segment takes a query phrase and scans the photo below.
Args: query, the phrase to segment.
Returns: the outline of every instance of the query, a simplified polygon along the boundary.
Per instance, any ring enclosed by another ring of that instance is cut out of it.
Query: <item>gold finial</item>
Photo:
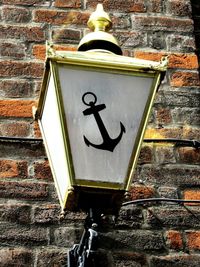
[[[112,52],[116,54],[121,55],[122,51],[115,37],[107,32],[107,31],[111,30],[112,24],[111,20],[108,14],[104,11],[103,6],[102,4],[98,4],[95,12],[92,13],[89,19],[88,23],[88,27],[92,30],[95,32],[93,32],[88,34],[84,37],[82,39],[79,44],[78,51],[99,50],[104,50]]]

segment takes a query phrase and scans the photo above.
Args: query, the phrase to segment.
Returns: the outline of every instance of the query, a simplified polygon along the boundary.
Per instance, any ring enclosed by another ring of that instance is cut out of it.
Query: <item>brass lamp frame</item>
[[[125,192],[129,189],[131,182],[134,170],[136,166],[142,143],[145,130],[151,110],[156,92],[161,81],[162,72],[166,70],[167,66],[167,60],[166,58],[158,62],[148,61],[115,55],[112,53],[104,53],[96,51],[84,52],[71,52],[55,51],[51,48],[49,48],[47,54],[45,69],[39,101],[35,116],[39,123],[54,179],[58,194],[62,210],[73,210],[86,209],[90,202],[90,209],[94,204],[94,208],[99,208],[104,210],[104,212],[115,213],[119,210]],[[153,82],[145,109],[136,138],[128,168],[126,177],[124,177],[124,183],[120,184],[105,182],[86,181],[81,179],[80,177],[75,177],[73,162],[71,153],[70,142],[67,129],[67,124],[65,116],[58,72],[58,65],[66,66],[71,68],[110,73],[114,73],[145,77],[150,77],[154,78]],[[49,81],[51,74],[55,82],[55,87],[58,104],[59,112],[62,128],[62,134],[64,139],[65,147],[66,159],[68,163],[70,181],[64,199],[62,199],[59,189],[57,178],[53,168],[53,166],[41,120]],[[98,195],[98,204],[93,201],[94,195]]]

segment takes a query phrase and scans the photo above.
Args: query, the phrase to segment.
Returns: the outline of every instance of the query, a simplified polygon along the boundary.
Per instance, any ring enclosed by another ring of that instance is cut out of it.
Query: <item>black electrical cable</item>
[[[185,146],[197,148],[200,148],[200,141],[195,140],[181,139],[175,139],[171,138],[163,139],[155,139],[151,138],[149,139],[143,139],[144,143],[175,143],[175,146]],[[18,137],[14,137],[0,136],[0,142],[6,141],[7,142],[43,142],[43,139],[41,138],[32,138]]]
[[[123,206],[134,205],[144,204],[146,203],[159,202],[166,202],[170,203],[168,202],[179,204],[200,204],[200,200],[186,200],[180,199],[164,198],[148,198],[146,199],[139,199],[131,201],[125,202],[121,205]]]

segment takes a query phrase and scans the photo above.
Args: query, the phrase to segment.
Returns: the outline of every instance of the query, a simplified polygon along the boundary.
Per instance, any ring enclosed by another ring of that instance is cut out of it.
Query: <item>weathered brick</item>
[[[139,164],[151,163],[152,162],[153,154],[152,147],[148,146],[143,146],[141,149],[138,161],[138,165]]]
[[[25,100],[0,100],[0,116],[3,117],[15,117],[28,118],[32,118],[32,107],[36,104],[35,101]],[[9,110],[8,108],[9,106]]]
[[[20,182],[2,182],[4,181],[0,182],[0,197],[3,198],[8,198],[27,199],[31,199],[40,200],[45,199],[48,197],[47,184],[42,183]]]
[[[33,94],[33,85],[31,82],[27,81],[19,80],[20,79],[16,79],[14,80],[4,80],[0,81],[0,96],[6,98],[22,98],[31,97]]]
[[[45,41],[46,39],[45,33],[43,28],[42,27],[34,26],[23,26],[5,25],[0,25],[0,38],[3,39],[20,39],[20,41],[39,42]]]
[[[45,45],[34,45],[32,51],[33,56],[37,59],[44,60],[46,55],[46,49]],[[60,51],[75,51],[78,49],[74,46],[64,45],[54,45],[54,49]]]
[[[24,44],[19,43],[19,44],[11,42],[1,42],[0,45],[0,56],[3,57],[7,57],[15,59],[21,59],[25,57],[25,50],[26,48]]]
[[[41,2],[41,4],[45,1],[43,0],[2,0],[2,3],[8,5],[16,5],[14,4],[18,5],[22,5],[31,6],[36,4],[40,4]]]
[[[112,255],[114,259],[115,267],[121,267],[125,266],[129,267],[133,266],[144,267],[148,267],[148,263],[146,258],[144,254],[135,252],[117,251],[119,252],[112,253]],[[109,266],[108,264],[107,266]]]
[[[137,12],[141,13],[146,12],[146,8],[144,0],[129,0],[123,1],[125,0],[111,1],[102,0],[98,2],[101,3],[102,3],[104,7],[105,10],[114,10],[122,12]],[[94,0],[88,0],[87,3],[87,8],[90,8],[95,9],[97,4],[98,3]]]
[[[118,31],[114,33],[114,35],[117,39],[121,47],[122,46],[124,47],[122,48],[127,48],[142,47],[146,46],[147,42],[147,35],[144,33],[134,31],[128,32],[126,32]]]
[[[177,51],[187,53],[191,52],[195,52],[196,48],[195,41],[193,37],[183,35],[171,34],[170,35],[166,37],[167,42],[169,50],[172,52],[174,51],[177,52]]]
[[[69,0],[71,1],[67,0],[69,1],[63,0],[55,0],[54,6],[57,7],[73,8],[80,8],[81,6],[81,0]]]
[[[28,267],[26,266],[32,267],[34,266],[33,259],[33,255],[32,250],[26,249],[28,248],[21,248],[18,247],[14,248],[1,248],[0,251],[0,266],[3,267],[13,266]]]
[[[41,138],[41,134],[40,129],[38,123],[39,122],[34,122],[33,128],[34,132],[34,137],[37,138]]]
[[[130,188],[131,198],[132,200],[139,199],[147,198],[151,198],[155,196],[155,190],[152,186],[140,185],[132,185],[131,190]]]
[[[178,165],[158,166],[160,165],[154,166],[144,166],[143,165],[139,174],[140,179],[141,179],[149,183],[154,185],[165,186],[199,186],[200,184],[200,170],[197,166],[193,166],[183,165],[182,166]]]
[[[17,122],[13,121],[9,122],[9,121],[7,122],[0,122],[0,135],[2,136],[6,136],[13,137],[11,136],[20,137],[28,137],[30,134],[30,128],[31,130],[30,123],[28,122]]]
[[[42,159],[46,158],[46,155],[43,144],[42,142],[38,142],[30,143],[18,141],[16,140],[15,142],[3,141],[0,142],[0,157],[5,158],[16,158],[21,160],[23,158],[33,158]]]
[[[36,178],[41,179],[52,180],[52,175],[51,170],[49,164],[49,162],[47,161],[43,162],[35,162],[34,165],[34,173]]]
[[[25,8],[2,7],[2,13],[3,19],[7,22],[24,23],[26,23],[30,21],[31,19],[31,15],[29,10]]]
[[[176,161],[173,149],[172,147],[157,147],[156,150],[156,162],[160,164],[166,164],[175,163]]]
[[[54,29],[52,32],[52,38],[54,42],[59,43],[64,43],[68,44],[71,43],[79,43],[81,35],[81,34],[80,30],[71,29],[67,29],[63,28],[65,29]]]
[[[0,77],[14,77],[33,78],[41,78],[43,74],[44,66],[43,64],[34,62],[28,62],[10,61],[11,60],[7,61],[6,60],[0,62]]]
[[[31,206],[22,204],[17,204],[13,205],[7,204],[1,204],[0,207],[0,218],[2,222],[5,221],[22,224],[27,224],[31,223]]]
[[[186,0],[169,0],[167,4],[167,13],[172,14],[170,15],[181,16],[191,17],[192,13],[191,5],[190,1]]]
[[[166,232],[167,243],[170,249],[179,250],[183,249],[183,239],[182,234],[178,231],[172,230],[170,230]]]
[[[187,241],[187,245],[190,250],[200,250],[200,231],[187,231],[186,233]]]
[[[187,189],[189,190],[185,190],[183,194],[184,199],[187,200],[199,200],[200,202],[200,191],[196,189],[197,190],[193,189]],[[199,206],[200,204],[200,203],[195,203],[197,204],[193,203],[187,203],[187,205],[195,205]]]
[[[151,266],[156,267],[184,267],[198,267],[200,264],[200,256],[196,254],[191,254],[193,255],[188,254],[184,254],[182,255],[176,255],[158,256],[152,256],[150,262]]]
[[[28,165],[26,161],[22,161],[6,160],[0,160],[0,178],[13,178],[17,177],[22,178],[26,178],[28,175]]]
[[[32,228],[25,226],[21,226],[13,224],[8,224],[2,223],[0,226],[0,239],[1,245],[6,245],[10,244],[15,245],[26,245],[27,247],[41,245],[47,245],[49,237],[48,236],[48,229],[41,228],[37,227],[37,228],[32,227]]]
[[[198,60],[196,55],[194,54],[187,54],[177,53],[169,54],[171,53],[153,52],[135,51],[134,54],[135,57],[138,58],[147,60],[160,61],[162,57],[167,56],[167,54],[169,58],[169,62],[168,67],[170,68],[174,68],[193,69],[197,69],[198,67]]]
[[[172,122],[172,118],[170,109],[168,108],[160,108],[155,110],[155,115],[156,121],[158,124],[162,124],[166,125],[171,123]]]
[[[196,149],[187,147],[181,147],[183,148],[178,148],[177,150],[179,157],[179,161],[183,163],[190,164],[200,164],[200,149]]]
[[[182,124],[193,125],[199,126],[200,124],[200,112],[199,108],[184,108],[178,107],[171,110],[171,112],[172,120],[176,123]]]
[[[34,19],[35,22],[39,22],[44,23],[44,22],[57,25],[65,25],[67,26],[71,24],[80,25],[86,25],[89,18],[90,13],[86,13],[75,11],[71,11],[67,12],[54,10],[44,10],[40,9],[42,10],[35,10]]]
[[[126,14],[111,14],[110,16],[112,23],[112,28],[113,30],[118,29],[125,29],[130,28],[131,23],[130,21],[130,17]]]
[[[40,248],[40,249],[37,256],[37,267],[44,267],[47,263],[49,267],[60,267],[65,265],[67,261],[67,251],[68,250],[59,248],[59,249]]]
[[[82,228],[72,227],[60,227],[54,231],[54,239],[52,240],[52,244],[57,246],[66,247],[70,247],[79,242],[81,238],[83,230]]]
[[[178,227],[178,229],[183,228],[181,227],[186,227],[191,229],[200,226],[200,216],[199,207],[190,207],[190,212],[183,207],[174,207],[172,204],[172,207],[167,207],[153,208],[149,208],[147,214],[147,218],[146,216],[147,223],[153,227],[161,228],[166,227],[170,227],[170,228],[174,227]]]
[[[163,8],[163,1],[161,0],[152,0],[148,2],[148,10],[149,12],[158,13],[162,12]]]
[[[172,73],[170,81],[171,86],[175,87],[188,86],[199,86],[199,74],[196,72],[183,72],[177,71],[173,73]]]
[[[140,252],[149,251],[163,251],[164,249],[164,245],[162,233],[158,231],[140,230],[135,230],[127,231],[123,230],[119,230],[117,231],[109,232],[104,234],[100,236],[99,245],[99,247],[101,247],[105,249],[120,250],[125,250],[129,249],[130,251],[137,250],[142,251]]]
[[[120,210],[119,215],[117,219],[116,225],[117,229],[138,228],[143,224],[143,216],[142,211],[140,208],[134,207],[130,207],[126,206],[128,207],[122,207]]]
[[[133,29],[153,30],[160,30],[178,32],[192,32],[193,30],[193,21],[189,19],[180,19],[164,16],[166,17],[154,16],[140,16],[132,15],[132,21]]]
[[[60,206],[55,204],[47,204],[45,205],[40,205],[39,207],[35,207],[34,209],[34,213],[33,217],[34,219],[34,223],[41,224],[46,224],[59,223],[60,219]]]

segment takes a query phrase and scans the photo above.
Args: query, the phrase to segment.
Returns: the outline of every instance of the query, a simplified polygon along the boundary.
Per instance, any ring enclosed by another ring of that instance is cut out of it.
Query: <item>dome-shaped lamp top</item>
[[[120,55],[122,55],[122,51],[115,37],[106,31],[108,31],[112,28],[112,24],[111,20],[108,14],[104,11],[103,6],[102,4],[98,4],[95,12],[92,13],[87,24],[90,29],[94,31],[90,33],[83,37],[79,44],[78,49],[78,51],[99,50],[105,50]]]

